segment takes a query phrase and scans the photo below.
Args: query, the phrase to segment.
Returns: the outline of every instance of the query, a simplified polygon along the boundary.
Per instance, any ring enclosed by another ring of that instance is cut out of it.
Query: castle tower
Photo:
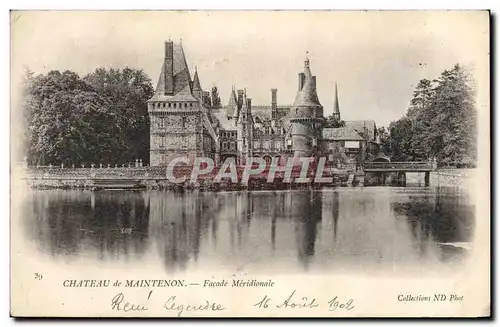
[[[238,150],[240,154],[245,160],[253,155],[253,126],[254,122],[251,110],[252,103],[252,99],[246,97],[246,90],[238,90],[237,106],[238,110],[237,111],[238,117],[236,122],[237,130],[237,136]]]
[[[333,116],[336,120],[340,121],[340,112],[339,107],[338,92],[337,83],[335,83],[335,96],[334,101]]]
[[[312,154],[314,148],[319,146],[322,133],[322,123],[324,119],[323,114],[323,108],[319,101],[316,90],[316,76],[313,76],[310,69],[310,62],[307,57],[304,63],[304,71],[299,74],[299,88],[293,105],[290,110],[290,121],[292,125],[292,129],[291,133],[294,151],[294,156],[304,157]]]
[[[197,72],[192,80],[187,64],[182,44],[166,41],[165,46],[164,58],[155,93],[148,102],[148,112],[150,119],[150,165],[155,166],[167,165],[170,160],[178,156],[186,156],[190,157],[201,156],[213,156],[212,146],[215,136],[212,127],[207,123],[206,114],[200,99],[202,93]]]

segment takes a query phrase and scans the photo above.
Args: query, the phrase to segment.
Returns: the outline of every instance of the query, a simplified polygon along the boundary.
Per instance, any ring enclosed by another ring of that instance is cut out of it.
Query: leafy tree
[[[26,97],[24,107],[28,123],[27,134],[29,145],[27,150],[28,162],[43,165],[64,163],[65,164],[84,162],[89,163],[104,160],[111,160],[114,147],[119,140],[115,136],[116,117],[109,112],[108,107],[109,103],[74,73],[69,71],[62,72],[52,71],[45,75],[41,75],[31,78],[25,86]]]
[[[329,128],[336,128],[343,127],[345,126],[345,122],[343,120],[339,120],[332,114],[325,118],[325,120],[324,127]]]
[[[419,83],[416,88],[413,99],[411,101],[407,116],[411,121],[411,139],[410,141],[411,155],[415,160],[419,158],[427,158],[429,155],[429,149],[431,145],[431,141],[429,138],[429,133],[431,126],[433,117],[435,114],[435,109],[434,105],[435,93],[432,82],[428,79],[422,79]]]
[[[390,141],[389,143],[390,147],[391,161],[405,161],[413,159],[412,155],[411,140],[411,120],[406,117],[404,117],[399,120],[395,122],[391,122],[389,126],[390,134]]]
[[[471,165],[476,161],[476,115],[472,80],[469,74],[458,65],[451,70],[447,70],[443,72],[438,80],[438,84],[435,90],[436,93],[434,106],[436,115],[431,128],[431,155],[437,157],[440,162],[447,164],[454,164],[458,163]]]
[[[437,158],[440,164],[474,165],[477,159],[476,139],[477,135],[476,127],[477,121],[474,98],[474,84],[470,73],[457,64],[450,70],[445,70],[438,79],[432,81],[425,79],[421,80],[417,86],[407,114],[399,120],[390,124],[390,153],[394,160],[420,160],[430,158]]]
[[[390,135],[388,131],[384,126],[380,126],[377,130],[380,146],[380,152],[385,153],[383,154],[389,155],[390,153]]]
[[[62,72],[52,71],[45,75],[28,74],[23,84],[23,109],[25,123],[28,163],[45,165],[63,163],[67,166],[74,164],[78,166],[83,163],[88,166],[92,163],[120,164],[132,161],[136,158],[143,158],[144,163],[148,163],[149,153],[149,126],[146,101],[154,94],[150,80],[143,71],[126,68],[122,70],[113,69],[109,70],[99,69],[82,79],[75,73],[68,71]]]
[[[114,155],[115,159],[121,163],[133,161],[137,158],[142,158],[144,164],[149,163],[149,144],[150,140],[149,129],[149,121],[147,109],[147,100],[152,97],[154,90],[149,77],[141,70],[135,70],[127,67],[122,70],[118,69],[114,69],[106,70],[102,68],[98,68],[95,72],[84,77],[84,81],[110,102],[110,110],[117,118],[117,122],[121,135],[117,135],[121,140],[121,145]]]

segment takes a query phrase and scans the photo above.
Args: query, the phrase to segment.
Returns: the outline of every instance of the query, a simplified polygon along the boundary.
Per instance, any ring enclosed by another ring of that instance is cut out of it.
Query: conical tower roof
[[[237,109],[237,98],[234,87],[233,87],[230,94],[226,113],[227,117],[233,117],[235,116],[235,112]]]
[[[310,68],[310,62],[308,58],[305,59],[304,66],[302,88],[298,90],[294,103],[291,109],[291,118],[313,118],[322,116],[322,105],[320,104],[316,89],[316,78],[312,74]]]
[[[197,101],[192,94],[190,73],[187,64],[182,44],[178,43],[173,43],[173,95],[165,95],[165,76],[166,64],[163,62],[155,93],[149,101],[162,101],[166,100],[187,101]]]
[[[337,83],[335,83],[335,93],[334,104],[333,113],[339,117],[340,117],[339,101],[338,98],[338,90]]]
[[[202,90],[199,79],[198,73],[196,67],[195,68],[195,72],[193,80],[193,91],[198,91]]]

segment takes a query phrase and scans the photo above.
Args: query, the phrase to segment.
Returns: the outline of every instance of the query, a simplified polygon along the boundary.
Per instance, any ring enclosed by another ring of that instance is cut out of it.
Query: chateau
[[[326,128],[322,107],[316,91],[316,76],[312,75],[309,58],[305,58],[303,71],[298,74],[298,86],[296,96],[292,105],[278,105],[276,88],[271,88],[271,104],[262,106],[253,104],[245,89],[231,89],[227,105],[213,107],[209,92],[202,89],[198,72],[191,78],[182,44],[166,41],[164,59],[155,93],[148,103],[148,110],[150,118],[150,166],[165,166],[172,159],[179,156],[198,157],[211,157],[217,165],[229,157],[235,158],[236,162],[242,164],[248,157],[262,157],[269,163],[274,157],[280,164],[289,157],[326,156],[334,163],[359,163],[369,159],[378,152],[377,131],[375,121],[356,121],[346,122],[346,127],[336,128]],[[341,119],[336,85],[335,89],[334,118]]]

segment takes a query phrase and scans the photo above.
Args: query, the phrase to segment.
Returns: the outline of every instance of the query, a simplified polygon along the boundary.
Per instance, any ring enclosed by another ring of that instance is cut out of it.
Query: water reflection
[[[96,253],[100,259],[115,258],[123,256],[134,256],[139,257],[145,252],[147,245],[149,220],[150,216],[149,209],[150,202],[144,194],[136,193],[117,193],[109,192],[97,193],[81,191],[35,191],[30,199],[24,203],[25,208],[23,218],[29,237],[40,240],[37,244],[40,249],[53,255],[78,255],[90,252]]]
[[[229,267],[279,267],[286,265],[306,269],[346,266],[364,268],[368,265],[404,264],[432,260],[445,261],[463,257],[463,244],[470,244],[474,220],[474,208],[466,196],[454,190],[422,188],[416,189],[394,188],[351,188],[337,190],[313,191],[198,193],[181,194],[155,191],[145,192],[106,191],[100,192],[72,191],[33,191],[29,200],[24,203],[23,223],[29,240],[33,241],[42,253],[47,253],[54,257],[67,259],[84,257],[93,260],[110,262],[118,260],[140,264],[147,260],[159,261],[166,271],[182,271],[188,269],[202,269],[208,264]]]
[[[470,248],[470,244],[472,240],[474,227],[474,215],[475,207],[468,203],[467,197],[458,195],[460,192],[458,188],[438,188],[436,191],[424,194],[408,194],[408,197],[402,201],[392,202],[391,207],[397,215],[403,217],[409,224],[412,236],[419,245],[418,252],[423,256],[428,249],[425,246],[429,241],[437,243],[441,250],[439,254],[442,260],[450,260],[461,254]]]

